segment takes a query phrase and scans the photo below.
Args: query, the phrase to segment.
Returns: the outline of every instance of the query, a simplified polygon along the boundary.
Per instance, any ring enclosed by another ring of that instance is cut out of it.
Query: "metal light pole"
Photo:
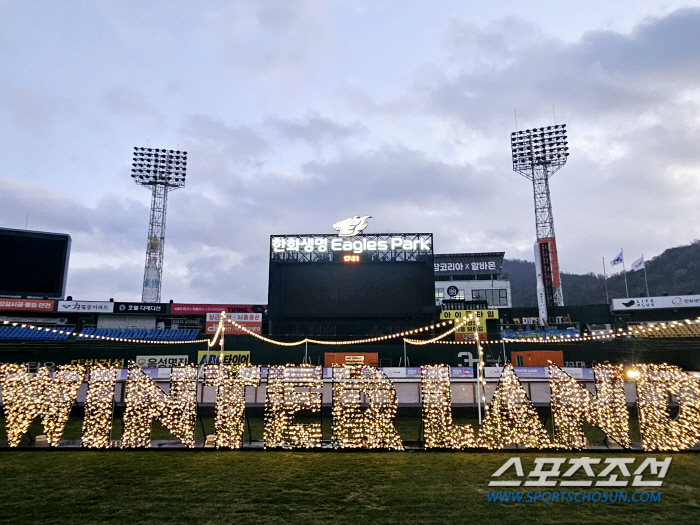
[[[152,194],[148,238],[142,297],[142,302],[160,302],[161,291],[167,204],[167,195],[169,191],[184,187],[186,174],[187,152],[152,148],[134,147],[134,155],[131,176],[137,184],[151,188]]]
[[[549,187],[549,179],[567,162],[568,150],[566,132],[566,125],[564,124],[511,133],[511,141],[513,170],[533,182],[537,239],[535,246],[535,258],[538,282],[538,301],[540,322],[548,322],[548,311],[554,306],[563,306],[563,296],[560,279]]]

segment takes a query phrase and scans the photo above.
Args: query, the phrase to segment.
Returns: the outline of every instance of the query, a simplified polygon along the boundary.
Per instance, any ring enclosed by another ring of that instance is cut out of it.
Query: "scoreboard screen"
[[[343,261],[343,264],[291,264],[279,265],[273,271],[273,277],[279,279],[279,297],[269,297],[279,308],[277,312],[281,318],[407,317],[423,314],[424,298],[423,275],[426,271],[426,264],[418,262],[362,263],[358,261]]]
[[[64,294],[71,240],[70,235],[27,231],[0,228],[0,295],[9,296],[28,296],[54,298],[62,298]]]

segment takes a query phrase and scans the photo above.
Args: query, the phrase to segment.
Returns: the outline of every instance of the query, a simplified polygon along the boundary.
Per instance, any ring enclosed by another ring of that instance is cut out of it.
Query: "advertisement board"
[[[17,311],[53,311],[55,302],[52,300],[20,299],[12,298],[0,298],[0,310]]]
[[[145,355],[143,356],[137,356],[135,363],[141,368],[170,368],[175,366],[188,364],[188,355]]]
[[[671,295],[667,296],[620,299],[612,299],[612,310],[616,312],[630,310],[642,310],[666,308],[679,308],[700,307],[700,295]]]
[[[170,314],[176,314],[199,315],[204,315],[210,312],[219,312],[224,311],[229,314],[234,313],[263,313],[266,309],[266,305],[251,305],[229,304],[192,304],[174,303],[170,305]]]
[[[170,303],[136,303],[114,302],[114,313],[119,314],[168,314]]]
[[[250,351],[224,351],[224,365],[250,364]],[[220,353],[213,350],[209,351],[198,351],[198,364],[200,367],[206,365],[219,365],[219,357]]]
[[[491,253],[455,254],[438,254],[434,255],[434,271],[436,277],[487,275],[498,274],[501,272],[504,255],[504,252],[493,252]]]
[[[260,334],[262,331],[262,313],[230,313],[226,316],[232,320],[245,327],[251,331]],[[207,334],[214,334],[218,327],[219,321],[221,316],[220,312],[208,312],[206,315],[206,322],[205,329]],[[243,334],[245,332],[230,323],[224,323],[224,334]]]
[[[58,301],[57,312],[70,312],[101,313],[113,313],[115,303],[107,301]]]

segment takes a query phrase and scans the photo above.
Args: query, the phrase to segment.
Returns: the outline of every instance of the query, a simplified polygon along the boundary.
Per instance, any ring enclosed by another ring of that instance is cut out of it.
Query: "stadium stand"
[[[638,338],[693,338],[700,337],[700,324],[680,322],[672,322],[670,323],[656,323],[644,325],[636,325],[628,324],[628,333]]]
[[[48,328],[13,326],[4,326],[0,325],[0,340],[22,340],[45,341],[58,341],[67,340],[70,335],[74,332],[75,328],[73,327]]]
[[[89,336],[155,341],[188,341],[195,340],[199,333],[199,329],[136,329],[114,328],[84,328],[80,334],[84,337],[91,337]]]

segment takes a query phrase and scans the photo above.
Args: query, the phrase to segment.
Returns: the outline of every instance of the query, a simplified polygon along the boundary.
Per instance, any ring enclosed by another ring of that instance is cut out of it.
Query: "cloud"
[[[165,117],[153,104],[149,103],[143,95],[137,92],[124,88],[117,88],[109,91],[104,98],[104,102],[109,109],[114,112],[130,118],[139,118],[149,120],[157,124],[165,124]]]

